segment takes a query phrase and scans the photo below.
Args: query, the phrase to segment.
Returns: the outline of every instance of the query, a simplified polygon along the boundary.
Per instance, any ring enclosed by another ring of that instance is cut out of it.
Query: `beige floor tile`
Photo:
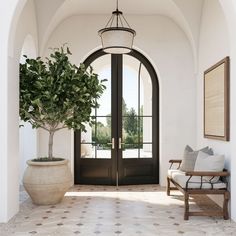
[[[97,186],[84,185],[80,186],[75,186],[69,190],[61,204],[53,206],[34,206],[22,188],[21,195],[21,204],[20,211],[8,224],[0,224],[0,236],[9,236],[13,235],[20,236],[34,235],[39,236],[52,236],[56,235],[61,236],[80,235],[89,236],[95,235],[110,236],[115,235],[133,236],[144,235],[142,236],[162,235],[166,236],[185,235],[197,236],[202,235],[212,235],[216,236],[231,235],[236,235],[236,223],[229,221],[225,221],[221,218],[217,217],[190,217],[189,221],[183,221],[183,196],[178,192],[174,192],[173,196],[166,196],[165,189],[155,185],[123,186],[118,188],[111,186]],[[208,208],[219,208],[209,198],[202,196],[196,196],[190,203],[190,208],[199,210],[203,207]]]

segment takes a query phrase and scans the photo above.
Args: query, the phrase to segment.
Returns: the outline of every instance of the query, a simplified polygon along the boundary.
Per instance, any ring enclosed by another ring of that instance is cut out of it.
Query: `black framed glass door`
[[[86,66],[91,65],[98,74],[100,79],[107,79],[106,86],[106,90],[98,102],[101,106],[90,114],[95,118],[95,124],[91,127],[87,125],[87,133],[82,133],[76,130],[75,135],[75,184],[108,184],[113,185],[155,183],[159,182],[158,176],[159,164],[159,126],[159,94],[157,77],[153,68],[147,59],[141,54],[136,51],[123,55],[115,55],[105,54],[101,49],[88,58],[85,62]]]

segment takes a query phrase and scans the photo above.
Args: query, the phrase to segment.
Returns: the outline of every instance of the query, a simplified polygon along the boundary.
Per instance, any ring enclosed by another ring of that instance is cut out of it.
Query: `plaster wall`
[[[236,87],[236,67],[234,66],[236,63],[236,33],[235,29],[236,19],[236,2],[233,0],[228,1],[220,0],[219,1],[220,3],[226,20],[230,46],[230,78],[231,76],[230,85],[230,121],[231,119],[230,126],[230,140],[231,145],[230,149],[231,153],[230,166],[231,174],[230,172],[231,178],[231,186],[230,184],[231,192],[231,217],[235,222],[236,220],[236,201],[233,199],[236,199],[236,170],[235,172],[236,160],[235,158],[236,154],[236,131],[235,133],[236,127],[236,107],[235,103],[236,99],[236,94],[234,91]]]
[[[148,57],[156,68],[160,80],[161,100],[161,159],[163,170],[160,172],[165,173],[167,165],[167,158],[182,154],[182,149],[186,142],[193,145],[196,140],[191,134],[195,132],[192,117],[199,113],[191,109],[195,95],[194,89],[194,85],[189,86],[188,82],[192,81],[192,66],[192,62],[188,61],[191,57],[189,47],[186,38],[183,33],[174,23],[170,21],[163,23],[162,17],[152,16],[148,22],[146,16],[144,20],[136,16],[131,16],[133,22],[136,17],[137,23],[141,23],[137,30],[141,30],[142,33],[149,32],[149,36],[143,35],[145,41],[137,35],[136,47]],[[19,160],[18,143],[18,115],[16,111],[18,102],[17,89],[18,77],[17,79],[18,70],[19,56],[25,35],[21,38],[17,33],[19,17],[26,1],[27,0],[10,0],[1,2],[0,14],[1,18],[0,25],[1,30],[0,33],[0,77],[1,81],[0,92],[0,107],[1,111],[0,122],[0,159],[1,163],[0,168],[0,222],[6,222],[19,210],[18,199],[18,171],[19,167],[15,164]],[[65,30],[64,38],[57,40],[54,33],[48,45],[54,42],[61,43],[68,42],[65,38],[68,30],[83,37],[78,42],[80,47],[74,39],[72,51],[77,54],[76,49],[80,49],[76,57],[80,62],[92,49],[100,46],[100,42],[94,39],[98,36],[94,33],[103,26],[109,16],[94,16],[96,24],[92,24],[91,31],[95,30],[93,35],[87,33],[88,22],[78,19],[80,23],[76,21],[76,25]],[[225,15],[229,36],[231,65],[236,64],[236,33],[235,29],[236,19],[236,2],[233,0],[219,0]],[[218,143],[210,143],[217,152],[221,150],[227,153],[229,149],[232,157],[236,156],[236,122],[232,122],[236,120],[236,108],[235,104],[236,98],[236,94],[232,92],[236,85],[235,79],[231,79],[231,141],[229,145],[225,144],[226,152],[223,145]],[[236,165],[236,159],[232,158],[228,163],[229,167],[231,162],[231,199],[235,199],[236,193],[236,173],[232,167]],[[231,200],[231,216],[235,221],[236,217],[236,202]],[[199,137],[200,131],[197,136],[197,146],[203,145],[206,141]],[[180,120],[182,116],[175,111],[184,106],[182,110],[186,115],[183,120]],[[69,135],[71,148],[69,154],[73,157],[73,138]],[[231,78],[236,78],[236,68],[231,66]],[[180,82],[177,87],[172,80],[176,78]],[[173,140],[176,140],[176,136],[183,137],[173,145]],[[180,97],[175,105],[176,109],[173,109],[175,102],[177,95]],[[198,121],[197,130],[200,128],[199,124],[200,114],[197,118]],[[27,27],[32,22],[28,21],[23,27]],[[167,104],[166,110],[163,115],[163,106]],[[174,124],[180,122],[180,127],[175,127]],[[171,25],[170,30],[166,31],[166,27]],[[191,102],[184,104],[189,98]],[[84,20],[88,20],[88,17],[84,16]],[[205,1],[211,4],[214,1]],[[213,59],[209,64],[215,63]],[[38,29],[36,24],[33,29]],[[197,78],[200,79],[200,71]],[[199,109],[199,101],[196,108]],[[169,70],[162,70],[168,67]],[[207,13],[211,15],[211,10]],[[217,26],[213,24],[213,29]],[[23,34],[22,29],[18,29]],[[218,38],[213,39],[218,42]],[[191,79],[187,81],[187,76]],[[189,110],[186,106],[191,106]],[[16,150],[11,150],[15,146]],[[181,89],[184,89],[183,95]],[[168,115],[177,117],[168,117]],[[217,13],[214,8],[213,12]],[[59,32],[63,35],[63,31]],[[190,117],[186,116],[190,113]],[[151,21],[151,18],[156,19]],[[169,84],[170,89],[167,88]]]
[[[218,1],[213,0],[209,0],[204,2],[200,33],[199,50],[199,71],[197,81],[197,134],[197,145],[199,149],[204,146],[208,146],[213,148],[215,154],[224,154],[226,159],[226,167],[230,170],[231,154],[231,142],[219,141],[220,140],[207,139],[203,137],[203,81],[204,71],[225,57],[230,55],[229,33],[228,32],[226,20],[223,13],[222,9]],[[218,197],[214,197],[214,200],[219,203],[222,202]]]
[[[9,98],[12,102],[12,104],[9,108],[9,113],[15,112],[15,116],[10,116],[9,123],[11,129],[13,129],[11,133],[14,137],[18,143],[14,148],[15,152],[14,156],[16,159],[16,163],[18,163],[18,168],[15,170],[18,175],[18,184],[22,184],[22,180],[24,171],[27,166],[26,161],[35,157],[36,155],[36,131],[32,129],[30,124],[25,124],[25,126],[19,130],[19,67],[19,63],[22,62],[22,55],[26,54],[29,57],[35,58],[37,55],[37,48],[38,44],[37,39],[38,38],[37,31],[37,22],[34,3],[33,1],[28,1],[24,7],[19,20],[17,23],[16,31],[13,54],[14,66],[12,65],[9,69],[12,74],[11,79],[12,77],[14,87],[9,85]],[[10,142],[12,146],[12,136]],[[19,195],[18,191],[16,195],[20,196]]]
[[[37,38],[37,27],[33,1],[30,1],[24,6],[25,1],[21,1],[21,5],[16,1],[12,0],[1,6],[1,16],[4,20],[3,28],[1,23],[1,60],[0,58],[1,66],[1,84],[0,88],[1,114],[1,134],[0,138],[1,152],[1,164],[0,179],[1,183],[0,194],[0,222],[4,222],[8,220],[18,212],[19,208],[19,172],[20,166],[19,143],[19,69],[20,53],[25,39],[28,34],[30,34],[35,38]],[[10,27],[15,30],[11,35]],[[9,46],[11,42],[14,44],[14,47]],[[14,10],[18,3],[17,11]],[[13,14],[15,12],[15,16],[12,20]],[[21,12],[22,17],[19,16]],[[8,38],[9,34],[11,37]]]
[[[160,181],[161,185],[165,185],[166,173],[168,166],[168,159],[175,157],[181,157],[186,144],[192,145],[194,148],[196,144],[195,115],[196,102],[195,98],[196,94],[193,57],[190,45],[183,31],[169,18],[161,16],[142,16],[142,17],[131,15],[126,17],[131,25],[138,32],[135,41],[135,48],[139,50],[150,59],[156,70],[159,78],[160,92],[160,140],[153,140],[160,143]],[[58,47],[67,42],[73,54],[71,58],[72,62],[79,64],[94,50],[101,47],[99,38],[97,32],[104,24],[109,16],[97,15],[84,15],[80,16],[74,16],[67,19],[58,26],[51,36],[45,48]],[[64,130],[57,134],[55,142],[55,153],[60,153],[73,160],[72,150],[67,147],[73,147],[73,139],[69,139],[68,131]],[[44,156],[47,152],[46,137],[41,131],[40,138],[40,153]],[[47,56],[50,51],[48,49],[43,56]]]
[[[204,0],[190,0],[192,1],[186,0],[174,0],[175,3],[178,7],[181,12],[185,18],[187,23],[188,23],[192,33],[192,34],[196,45],[199,40],[199,34],[201,18],[201,13]]]
[[[0,78],[1,82],[0,91],[0,107],[1,111],[0,122],[0,151],[1,149],[0,155],[0,159],[1,163],[0,168],[0,210],[1,208],[0,215],[0,222],[5,222],[18,211],[18,206],[15,206],[15,208],[11,208],[8,203],[8,193],[9,195],[8,186],[8,167],[9,163],[8,152],[8,143],[7,138],[8,130],[7,126],[8,116],[7,110],[8,104],[7,80],[8,76],[8,38],[10,30],[13,14],[18,1],[16,0],[9,0],[8,4],[2,4],[0,10],[1,19],[5,19],[0,21],[0,38],[1,42],[0,47]]]

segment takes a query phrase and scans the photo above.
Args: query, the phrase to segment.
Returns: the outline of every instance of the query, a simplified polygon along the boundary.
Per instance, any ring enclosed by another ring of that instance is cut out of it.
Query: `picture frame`
[[[229,70],[230,62],[229,57],[226,57],[208,69],[204,73],[204,138],[223,140],[224,141],[229,141],[230,137],[229,136],[229,86],[230,68]]]

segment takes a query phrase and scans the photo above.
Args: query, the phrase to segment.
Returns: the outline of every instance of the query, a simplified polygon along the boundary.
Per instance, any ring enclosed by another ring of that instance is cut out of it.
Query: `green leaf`
[[[20,64],[20,118],[26,122],[29,121],[34,128],[45,127],[50,127],[54,124],[59,123],[63,124],[68,128],[85,130],[85,126],[84,123],[93,123],[94,121],[90,116],[91,112],[91,108],[95,108],[99,106],[97,100],[102,94],[106,88],[104,84],[105,80],[103,79],[99,81],[98,75],[93,72],[92,65],[87,69],[83,63],[78,67],[70,62],[69,56],[71,55],[70,49],[63,47],[59,48],[54,48],[50,55],[46,60],[39,57],[32,59],[25,56],[26,60],[24,64]]]

